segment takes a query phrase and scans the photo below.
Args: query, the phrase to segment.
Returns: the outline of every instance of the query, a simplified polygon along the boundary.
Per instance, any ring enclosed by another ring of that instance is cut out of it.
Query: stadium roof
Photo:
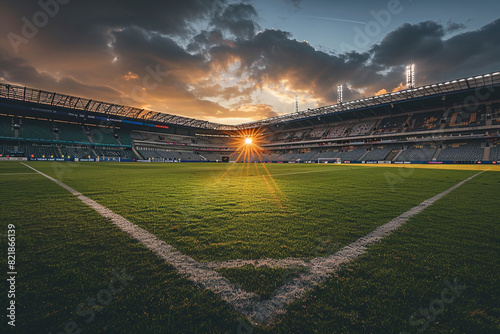
[[[40,104],[104,114],[112,116],[125,117],[177,125],[186,126],[204,129],[219,130],[236,130],[235,126],[221,124],[175,115],[158,112],[122,105],[105,102],[57,93],[8,84],[0,83],[0,98],[3,98]]]
[[[308,117],[330,115],[335,113],[392,103],[418,98],[467,90],[500,84],[500,71],[476,76],[423,86],[382,95],[307,110],[242,124],[234,126],[222,124],[142,109],[67,95],[3,83],[0,83],[0,98],[16,100],[91,112],[101,113],[109,115],[126,117],[163,123],[212,130],[237,130],[260,127],[284,122],[297,121]]]
[[[434,95],[458,92],[467,90],[500,84],[500,72],[496,72],[477,76],[423,86],[382,95],[365,98],[333,105],[316,108],[261,120],[238,125],[238,128],[252,128],[293,121],[298,121],[307,117],[330,115],[339,112],[377,106],[390,103],[395,103],[416,98],[428,97]]]

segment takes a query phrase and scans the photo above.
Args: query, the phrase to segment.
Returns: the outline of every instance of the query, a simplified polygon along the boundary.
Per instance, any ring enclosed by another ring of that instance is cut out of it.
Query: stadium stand
[[[1,144],[0,147],[0,156],[6,156],[10,155],[10,153],[15,151],[15,146],[13,145]]]
[[[325,133],[329,131],[329,128],[327,127],[319,127],[311,129],[311,130],[308,136],[309,139],[319,139],[323,137]]]
[[[483,150],[480,142],[470,142],[468,143],[456,143],[448,145],[446,148],[442,149],[437,159],[441,161],[481,161],[483,154]]]
[[[430,130],[439,129],[440,123],[443,116],[443,111],[436,111],[414,114],[409,123],[408,131],[423,131]]]
[[[123,145],[132,146],[133,143],[130,131],[124,130],[125,129],[121,129],[119,130],[115,130],[115,136],[116,138],[122,146]]]
[[[490,155],[489,159],[493,161],[499,161],[500,159],[500,143],[497,143],[495,146],[491,147],[490,151]]]
[[[366,148],[362,147],[357,147],[355,148],[350,148],[344,149],[341,153],[339,157],[344,161],[359,161],[361,158],[366,152]]]
[[[392,148],[390,147],[386,147],[382,146],[380,147],[376,147],[366,153],[362,158],[362,160],[367,161],[374,161],[385,160],[385,159],[389,154],[392,150]]]
[[[380,161],[385,160],[409,162],[413,161],[426,162],[430,161],[467,162],[498,160],[500,147],[495,142],[500,136],[500,73],[496,73],[457,80],[349,102],[343,104],[317,108],[234,126],[225,125],[90,100],[0,83],[0,151],[0,155],[13,154],[29,157],[47,157],[115,159],[146,159],[154,161],[221,161],[223,156],[235,161],[240,153],[242,138],[256,130],[266,134],[259,144],[262,155],[253,154],[244,159],[254,161],[301,162],[317,161],[322,158],[338,158],[344,161]],[[474,110],[452,108],[465,101],[479,87],[493,87],[490,95],[480,100]],[[64,101],[79,101],[68,106]]]
[[[12,124],[13,120],[11,117],[0,116],[0,136],[2,137],[13,138],[15,134],[13,128]]]
[[[92,143],[99,144],[120,145],[120,144],[115,136],[112,129],[107,127],[93,127],[91,128],[90,129],[90,136],[92,140]]]
[[[398,161],[410,162],[413,161],[430,161],[437,152],[437,148],[435,145],[421,144],[417,144],[403,150],[400,154],[396,159]]]
[[[353,126],[350,131],[349,136],[361,136],[370,134],[376,123],[376,121],[371,121],[367,122],[361,122],[354,125]]]
[[[47,140],[51,141],[56,139],[56,138],[52,129],[52,124],[46,121],[42,121],[23,118],[21,121],[19,132],[19,138],[30,139],[43,140]]]
[[[33,156],[39,158],[49,158],[62,157],[62,155],[58,148],[55,146],[47,145],[49,146],[35,144],[31,143],[33,144],[21,144],[19,148],[19,150],[25,152],[25,154],[29,156]]]
[[[475,112],[466,112],[462,111],[458,112],[452,112],[450,116],[446,126],[447,128],[458,127],[467,127],[480,126],[485,125],[485,111],[480,111]]]
[[[84,158],[93,157],[96,155],[95,154],[92,149],[91,149],[87,147],[69,146],[65,146],[60,149],[65,157],[76,158]]]
[[[402,116],[383,118],[377,127],[377,133],[390,133],[401,132],[405,123],[408,118],[407,114]]]
[[[110,158],[132,159],[136,158],[132,151],[124,148],[116,149],[111,150],[106,148],[94,148],[94,152],[96,153],[97,157]]]
[[[221,161],[223,155],[219,153],[209,152],[200,152],[199,154],[202,159],[200,160],[205,161],[213,161],[213,162],[217,161]],[[231,158],[233,159],[236,159],[236,156]]]
[[[347,135],[350,124],[342,124],[344,125],[339,125],[332,128],[327,132],[325,133],[324,138],[336,138],[343,137]]]
[[[78,124],[62,123],[57,123],[56,127],[57,126],[59,134],[59,138],[61,141],[74,142],[86,143],[90,143],[90,139],[84,132],[82,125]]]

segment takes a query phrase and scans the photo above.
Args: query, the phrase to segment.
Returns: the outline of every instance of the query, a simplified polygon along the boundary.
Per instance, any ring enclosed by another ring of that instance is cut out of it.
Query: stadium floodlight
[[[252,138],[248,137],[246,138],[245,139],[245,144],[248,145],[252,144],[253,141]]]
[[[408,89],[414,88],[416,84],[415,83],[415,65],[413,64],[411,64],[406,66],[406,84]]]
[[[341,84],[342,85],[338,85],[337,89],[338,97],[337,102],[338,104],[342,104],[343,102],[343,85]]]

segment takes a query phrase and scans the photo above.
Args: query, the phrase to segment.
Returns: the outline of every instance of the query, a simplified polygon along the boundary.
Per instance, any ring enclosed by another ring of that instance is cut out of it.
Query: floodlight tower
[[[297,114],[299,110],[299,106],[298,97],[299,96],[295,95],[295,111]]]
[[[406,84],[408,89],[412,89],[415,88],[415,65],[413,64],[411,64],[406,66]]]
[[[337,104],[341,105],[343,102],[343,85],[341,84],[342,85],[338,85],[337,90]]]

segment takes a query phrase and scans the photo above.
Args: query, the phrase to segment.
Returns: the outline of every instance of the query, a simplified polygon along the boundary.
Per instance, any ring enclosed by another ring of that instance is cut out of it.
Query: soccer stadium
[[[294,113],[235,126],[219,124],[99,101],[5,84],[0,84],[1,110],[1,158],[25,157],[30,161],[87,161],[210,162],[347,163],[496,164],[500,157],[500,145],[497,141],[500,135],[500,72],[418,87],[392,93]]]
[[[500,43],[500,3],[491,0],[426,2],[400,0],[369,1],[283,0],[86,1],[38,0],[0,3],[0,233],[2,280],[0,333],[40,334],[287,333],[500,333]]]
[[[259,332],[320,330],[334,326],[341,332],[386,331],[425,329],[437,318],[449,331],[494,332],[498,327],[498,265],[498,196],[500,145],[500,73],[496,72],[313,109],[236,126],[219,124],[6,84],[1,84],[1,159],[3,218],[16,229],[19,252],[15,262],[24,272],[16,279],[20,292],[16,306],[20,326],[41,326],[48,330],[75,333],[85,327],[87,332],[129,332],[163,332],[167,327],[177,332]],[[122,287],[114,292],[111,284],[119,280]],[[102,274],[103,267],[117,268],[111,273]],[[91,293],[86,301],[77,298]],[[104,310],[113,301],[113,309]]]

